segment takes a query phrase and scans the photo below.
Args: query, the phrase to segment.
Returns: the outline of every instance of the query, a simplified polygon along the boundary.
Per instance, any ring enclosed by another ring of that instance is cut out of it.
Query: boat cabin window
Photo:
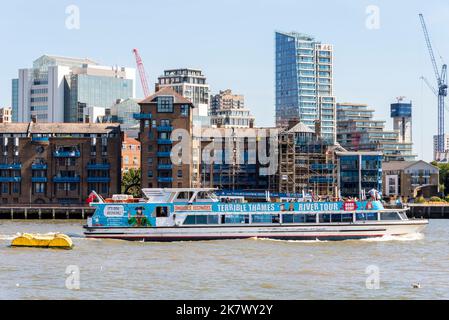
[[[191,215],[187,216],[183,224],[186,225],[214,225],[219,224],[219,219],[218,215]]]
[[[360,213],[356,213],[356,221],[378,221],[377,212],[362,212]]]
[[[252,223],[257,224],[275,224],[280,223],[280,216],[277,214],[259,214],[255,215],[252,215]]]
[[[215,200],[211,193],[209,192],[198,192],[196,199],[196,201],[203,202],[207,201],[211,201]]]
[[[222,218],[222,224],[249,224],[249,215],[238,215],[234,214],[232,215],[223,215]]]
[[[167,207],[157,207],[156,210],[156,218],[168,218],[169,216],[169,208]]]
[[[401,218],[398,213],[399,212],[382,212],[380,218],[381,216],[381,220],[401,220]]]
[[[316,214],[284,214],[283,217],[283,223],[316,223]]]
[[[189,202],[193,195],[193,192],[180,192],[177,197],[176,196],[175,202]]]
[[[355,214],[355,220],[358,221],[377,221],[377,212],[359,212]]]
[[[319,222],[322,223],[330,223],[331,221],[331,214],[320,214],[319,217]]]

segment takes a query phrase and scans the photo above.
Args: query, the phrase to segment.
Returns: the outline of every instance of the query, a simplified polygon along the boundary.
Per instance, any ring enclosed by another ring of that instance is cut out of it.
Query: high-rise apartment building
[[[12,94],[11,99],[12,103],[11,108],[12,106],[12,122],[18,122],[18,97],[19,83],[19,79],[12,79]]]
[[[436,135],[433,136],[433,157],[434,161],[447,163],[448,161],[449,163],[449,134],[444,134],[442,138],[443,149],[444,151],[439,153],[438,148],[438,136]]]
[[[135,94],[135,69],[100,66],[92,60],[44,55],[35,61],[31,69],[20,69],[18,79],[12,79],[12,97],[13,117],[15,122],[28,122],[33,119],[38,122],[84,122],[84,108],[91,106],[105,108],[110,106],[118,99],[134,98]]]
[[[276,47],[276,124],[280,127],[288,127],[289,120],[296,119],[315,131],[318,124],[321,138],[331,142],[336,142],[336,109],[333,88],[333,46],[319,42],[310,36],[294,32],[289,33],[281,32],[276,32],[275,36]]]
[[[220,91],[219,94],[211,96],[211,105],[210,112],[211,124],[214,126],[228,128],[246,128],[253,127],[255,118],[251,115],[250,110],[246,109],[243,95],[233,94],[231,90]]]
[[[172,88],[175,92],[192,102],[194,107],[193,114],[193,119],[195,122],[199,122],[203,125],[208,125],[210,121],[208,115],[210,104],[210,87],[207,83],[207,81],[201,70],[185,68],[183,69],[179,69],[165,70],[163,75],[158,78],[158,82],[156,85],[156,92],[163,88],[168,87]]]
[[[410,143],[412,142],[412,103],[410,102],[408,103],[402,102],[401,97],[398,102],[391,104],[391,116],[393,119],[393,129],[399,132],[399,142],[403,142]]]
[[[373,117],[374,110],[363,104],[345,103],[339,103],[337,106],[337,140],[344,148],[350,151],[381,151],[385,161],[392,161],[399,160],[414,161],[416,156],[412,149],[413,145],[411,141],[403,141],[400,137],[401,134],[399,130],[385,130],[385,121],[375,120]]]

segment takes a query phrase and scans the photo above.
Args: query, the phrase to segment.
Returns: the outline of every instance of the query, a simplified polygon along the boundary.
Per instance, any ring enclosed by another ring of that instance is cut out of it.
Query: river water
[[[66,222],[0,221],[0,299],[266,299],[449,299],[449,220],[432,220],[424,233],[406,237],[338,242],[249,240],[200,242],[160,243],[138,243],[110,240],[89,240],[82,237],[82,221]],[[73,237],[75,247],[72,251],[41,249],[9,248],[10,241],[17,232],[63,232]],[[412,288],[418,282],[421,288]],[[79,290],[72,290],[77,287],[79,277]]]

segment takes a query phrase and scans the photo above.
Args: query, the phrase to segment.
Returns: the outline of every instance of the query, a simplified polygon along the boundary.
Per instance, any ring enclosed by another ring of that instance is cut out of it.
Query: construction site
[[[313,130],[301,123],[298,123],[281,133],[279,139],[279,168],[277,191],[281,193],[292,194],[310,194],[316,197],[325,197],[329,198],[338,196],[337,190],[338,174],[337,160],[334,152],[336,147],[327,143],[318,137]]]

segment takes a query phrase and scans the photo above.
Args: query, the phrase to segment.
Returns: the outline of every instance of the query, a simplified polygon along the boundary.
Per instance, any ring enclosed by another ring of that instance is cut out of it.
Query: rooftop
[[[176,92],[170,87],[162,87],[161,89],[154,94],[139,102],[139,104],[146,104],[155,103],[155,99],[158,97],[168,96],[172,96],[174,99],[174,103],[177,104],[188,104],[192,106],[193,106],[190,100],[189,100],[185,98],[181,95]]]
[[[87,124],[69,123],[0,123],[0,134],[10,133],[25,134],[29,135],[32,134],[74,134],[78,133],[95,134],[102,134],[109,133],[120,130],[120,124],[113,124],[109,123],[99,124],[85,123]]]
[[[419,163],[423,163],[429,166],[435,167],[433,165],[426,162],[422,160],[417,160],[419,161],[394,161],[384,162],[382,165],[382,169],[385,171],[398,171],[406,169],[414,165]]]

